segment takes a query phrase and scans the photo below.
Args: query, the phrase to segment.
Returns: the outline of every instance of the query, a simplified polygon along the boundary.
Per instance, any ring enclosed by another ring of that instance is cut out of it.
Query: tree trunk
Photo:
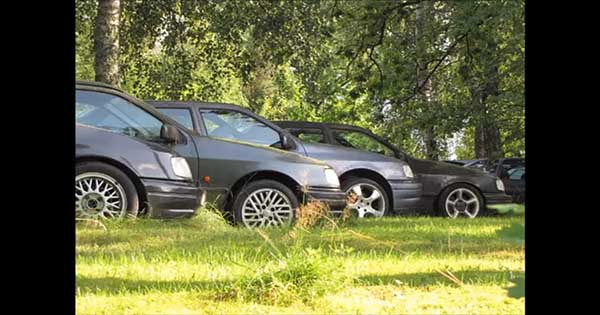
[[[95,59],[94,63],[95,77],[96,81],[102,82],[118,86],[120,81],[119,74],[119,27],[120,5],[120,0],[99,0],[94,32],[94,55]]]
[[[503,156],[500,130],[495,121],[495,117],[488,117],[486,100],[491,96],[499,94],[498,69],[493,65],[488,64],[488,68],[486,72],[486,78],[487,82],[481,91],[472,91],[474,104],[478,118],[478,122],[475,131],[475,150],[476,158],[482,158],[495,159]]]
[[[433,92],[431,78],[427,78],[429,73],[428,68],[427,48],[430,43],[426,34],[424,34],[427,23],[431,13],[430,11],[431,5],[431,1],[423,1],[418,4],[416,10],[416,21],[415,36],[417,52],[417,86],[422,88],[417,91],[427,107],[432,106],[433,97],[432,92]],[[426,158],[432,160],[439,160],[439,150],[434,131],[434,125],[424,127],[421,133],[423,136],[425,147]]]

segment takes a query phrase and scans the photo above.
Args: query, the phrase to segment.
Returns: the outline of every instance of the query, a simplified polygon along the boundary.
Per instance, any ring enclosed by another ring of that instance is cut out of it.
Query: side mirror
[[[160,137],[169,143],[177,143],[181,141],[179,130],[175,127],[171,125],[165,124],[161,127]]]
[[[282,134],[281,137],[281,143],[282,149],[288,150],[293,148],[293,143],[292,141],[287,134]]]
[[[394,151],[396,158],[397,158],[404,161],[408,161],[407,156],[401,152],[397,151],[395,153]]]

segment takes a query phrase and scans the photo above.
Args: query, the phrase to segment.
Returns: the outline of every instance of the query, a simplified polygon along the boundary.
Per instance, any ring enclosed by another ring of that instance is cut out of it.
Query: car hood
[[[394,162],[398,163],[398,159],[380,154],[366,151],[334,145],[309,143],[303,142],[303,145],[308,155],[311,156],[315,155],[320,156],[335,158],[345,160],[367,161],[376,162],[380,161],[383,162]]]
[[[418,174],[441,175],[464,176],[481,176],[485,175],[490,176],[490,175],[480,170],[467,167],[459,166],[451,164],[438,161],[425,160],[413,158],[409,158],[409,163],[414,173]]]
[[[231,154],[232,152],[241,157],[242,156],[252,160],[274,159],[281,162],[286,162],[306,164],[315,164],[326,167],[330,166],[323,161],[302,155],[297,153],[257,144],[229,139],[197,135],[192,137],[198,142],[203,143],[198,145],[199,148],[205,147],[209,147],[215,150],[224,150],[223,155]],[[206,142],[211,144],[204,143]]]
[[[365,169],[373,171],[379,174],[388,180],[402,180],[410,178],[405,173],[404,166],[408,164],[402,160],[376,153],[338,146],[326,144],[319,144],[307,143],[301,142],[308,156],[324,161],[330,165],[336,172],[338,176],[352,170],[361,169]]]

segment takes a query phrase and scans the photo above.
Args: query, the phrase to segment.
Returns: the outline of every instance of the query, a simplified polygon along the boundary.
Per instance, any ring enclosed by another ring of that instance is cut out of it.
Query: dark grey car
[[[510,202],[510,198],[504,193],[502,183],[495,177],[476,171],[443,163],[415,159],[390,146],[372,138],[367,134],[361,135],[362,141],[366,141],[373,146],[374,152],[369,152],[350,147],[343,147],[331,141],[331,135],[322,129],[327,127],[323,124],[312,124],[308,123],[301,126],[302,133],[295,132],[291,127],[290,143],[282,149],[295,152],[324,161],[333,167],[340,178],[342,190],[346,192],[351,200],[350,206],[361,216],[381,216],[392,211],[397,214],[420,213],[437,213],[453,217],[463,214],[469,217],[475,217],[489,204]],[[235,139],[265,145],[267,139],[273,138],[286,131],[278,125],[263,118],[250,111],[235,105],[214,103],[149,101],[149,103],[188,127],[206,135],[217,137]],[[260,126],[261,133],[250,132],[237,126],[252,125]]]
[[[87,82],[77,82],[76,87],[77,122],[90,126],[165,146],[187,160],[195,187],[201,187],[206,193],[206,201],[232,214],[235,221],[252,227],[280,225],[290,222],[293,218],[295,210],[302,201],[318,200],[328,204],[333,210],[342,210],[346,203],[345,194],[340,190],[339,181],[333,169],[323,162],[297,154],[283,151],[276,148],[289,145],[288,138],[279,136],[270,143],[270,147],[208,137],[189,130],[145,103],[113,87],[102,84]],[[143,160],[130,160],[130,165],[119,166],[151,171],[156,166]],[[127,151],[128,147],[103,142],[94,144],[109,149],[116,155],[123,151]],[[77,160],[77,165],[85,161]]]

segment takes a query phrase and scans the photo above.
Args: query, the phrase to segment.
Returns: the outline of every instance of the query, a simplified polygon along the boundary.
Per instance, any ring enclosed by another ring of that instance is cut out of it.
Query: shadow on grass
[[[79,292],[84,293],[96,293],[117,294],[125,292],[130,293],[145,293],[153,291],[162,292],[169,292],[173,293],[177,292],[202,291],[210,291],[214,292],[218,291],[232,283],[231,281],[224,281],[192,280],[188,281],[184,280],[136,280],[111,277],[103,277],[97,278],[81,276],[76,276],[76,283]]]
[[[355,280],[357,284],[369,286],[382,285],[407,285],[413,287],[423,287],[433,285],[446,284],[451,286],[456,284],[441,274],[442,273],[435,272],[427,273],[412,273],[388,275],[369,275],[360,277]],[[524,272],[518,271],[477,270],[468,270],[464,271],[451,271],[457,278],[465,284],[505,285],[510,284],[510,280],[515,278],[524,276]]]

